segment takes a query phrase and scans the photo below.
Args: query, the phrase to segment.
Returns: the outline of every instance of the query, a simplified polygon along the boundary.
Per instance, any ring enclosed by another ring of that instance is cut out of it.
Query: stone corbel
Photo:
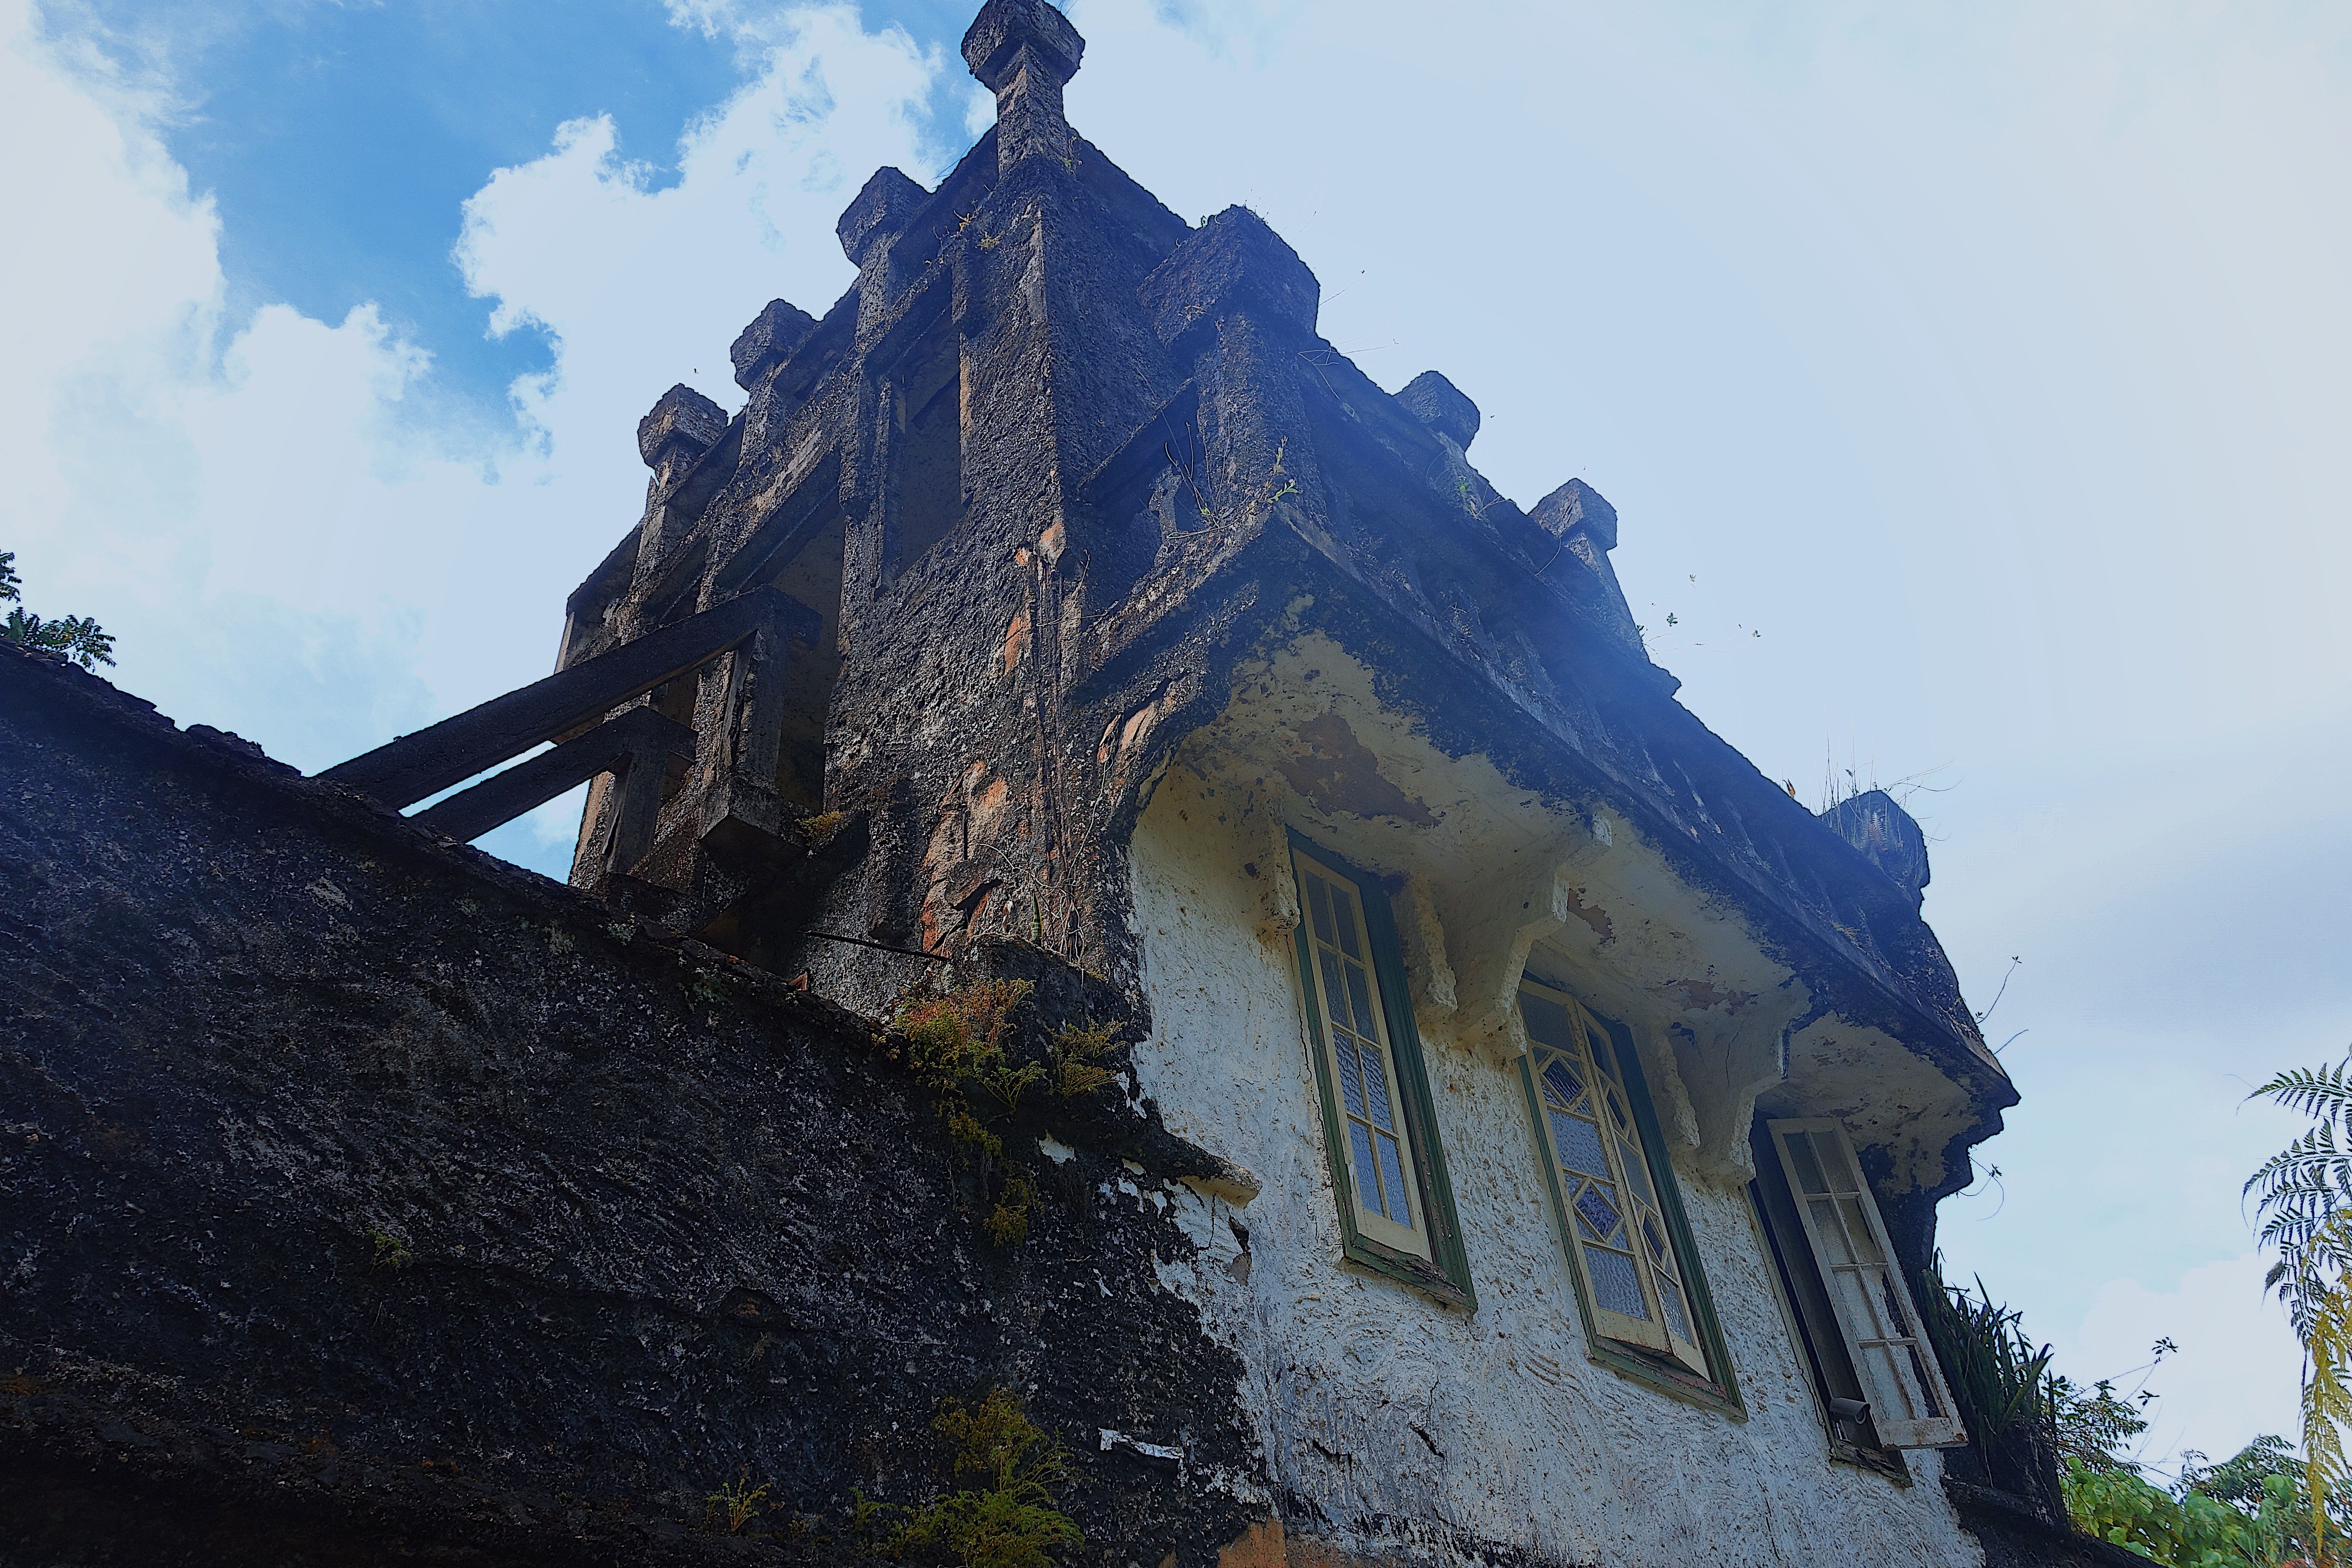
[[[1414,1012],[1424,1032],[1442,1029],[1450,1032],[1458,1004],[1457,978],[1448,962],[1444,933],[1427,879],[1414,876],[1391,903],[1411,989]]]
[[[1255,837],[1244,833],[1244,840],[1253,844],[1245,866],[1255,891],[1256,934],[1289,955],[1302,917],[1286,826],[1280,819],[1267,813],[1258,816]]]
[[[1826,1009],[1817,1004],[1799,1013],[1804,1000],[1801,987],[1786,1009],[1769,1012],[1759,1008],[1744,1027],[1703,1054],[1696,1040],[1676,1049],[1679,1076],[1696,1129],[1695,1161],[1701,1173],[1728,1184],[1744,1184],[1755,1176],[1749,1137],[1759,1097],[1788,1079],[1789,1038],[1817,1022]]]
[[[1533,870],[1517,879],[1488,878],[1448,901],[1458,905],[1454,950],[1462,956],[1454,967],[1457,1038],[1506,1064],[1528,1053],[1528,1045],[1516,999],[1519,982],[1535,942],[1567,929],[1580,903],[1583,872],[1611,851],[1614,839],[1607,820],[1595,816],[1590,832],[1578,834],[1537,858]]]

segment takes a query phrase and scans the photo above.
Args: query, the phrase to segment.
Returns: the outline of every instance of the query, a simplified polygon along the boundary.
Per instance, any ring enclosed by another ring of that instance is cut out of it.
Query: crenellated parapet
[[[1687,1117],[1711,1170],[1739,1169],[1741,1117],[1807,1058],[1761,1021],[1781,1006],[1898,1040],[1975,1111],[1923,1111],[1902,1167],[1933,1187],[2007,1093],[1878,824],[1820,824],[1674,702],[1675,679],[1650,660],[1612,567],[1617,511],[1580,479],[1522,510],[1469,462],[1482,415],[1469,394],[1432,370],[1391,395],[1319,334],[1320,285],[1303,258],[1245,206],[1186,225],[1068,127],[1061,98],[1085,42],[1044,0],[991,0],[964,39],[965,62],[997,99],[997,123],[932,190],[896,168],[877,171],[845,206],[835,231],[858,279],[821,318],[778,300],[761,309],[730,350],[742,412],[673,387],[639,428],[652,479],[645,518],[570,600],[562,664],[581,668],[763,593],[788,607],[602,714],[635,727],[583,741],[574,760],[667,746],[664,761],[600,773],[583,823],[572,879],[634,911],[874,1009],[983,939],[1025,939],[1131,986],[1143,978],[1130,862],[1136,826],[1172,768],[1219,775],[1257,809],[1318,823],[1404,880],[1417,1007],[1493,1061],[1515,1058],[1514,978],[1531,942],[1605,942],[1638,889],[1667,886],[1740,926],[1744,973],[1667,943],[1651,976],[1701,1058]],[[1546,846],[1486,873],[1485,843],[1429,858],[1445,823],[1478,820],[1494,842]],[[1475,809],[1415,791],[1465,768],[1497,780]]]

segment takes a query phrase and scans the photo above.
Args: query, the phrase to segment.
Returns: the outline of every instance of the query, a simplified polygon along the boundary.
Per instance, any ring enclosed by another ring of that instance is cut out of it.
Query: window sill
[[[1465,1282],[1459,1282],[1431,1262],[1412,1255],[1396,1252],[1359,1235],[1350,1237],[1342,1247],[1345,1262],[1411,1287],[1442,1304],[1471,1312],[1476,1310],[1475,1297]]]
[[[1628,1379],[1680,1401],[1744,1422],[1748,1414],[1736,1391],[1646,1354],[1639,1348],[1595,1338],[1589,1341],[1588,1356],[1591,1361]]]
[[[1832,1436],[1828,1442],[1832,1461],[1861,1468],[1884,1477],[1902,1488],[1909,1488],[1915,1480],[1900,1450],[1880,1450],[1868,1447]]]

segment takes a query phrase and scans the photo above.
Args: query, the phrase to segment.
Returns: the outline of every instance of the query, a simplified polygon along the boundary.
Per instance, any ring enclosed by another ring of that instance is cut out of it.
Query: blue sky
[[[2287,1427],[2296,1370],[2237,1205],[2237,1183],[2291,1128],[2243,1093],[2278,1066],[2332,1058],[2352,1042],[2352,965],[2344,959],[2352,828],[2334,797],[2352,759],[2352,531],[2340,469],[2352,364],[2352,13],[2295,4],[1673,5],[1078,0],[1089,57],[1068,98],[1078,128],[1188,217],[1248,201],[1297,247],[1324,282],[1323,331],[1389,387],[1438,367],[1483,406],[1474,459],[1522,504],[1579,474],[1621,509],[1620,574],[1693,711],[1811,800],[1830,771],[1925,784],[1912,802],[1936,840],[1927,910],[1980,1008],[2020,959],[1989,1028],[2027,1099],[1985,1156],[2001,1174],[1945,1206],[1944,1239],[2086,1378],[2132,1372],[2158,1333],[2177,1339],[2150,1458]],[[1,257],[0,547],[17,551],[34,609],[94,614],[122,636],[121,685],[313,769],[546,671],[566,591],[635,519],[645,481],[630,430],[673,380],[733,403],[726,344],[776,294],[820,314],[850,279],[831,224],[876,165],[933,180],[984,122],[954,51],[963,5],[810,8],[742,1],[45,5],[0,0],[0,199],[31,237]],[[569,827],[555,809],[499,831],[499,852],[560,872]]]

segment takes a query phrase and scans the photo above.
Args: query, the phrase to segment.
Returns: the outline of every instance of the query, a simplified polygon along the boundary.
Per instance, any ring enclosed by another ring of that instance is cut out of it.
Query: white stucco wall
[[[1248,1170],[1263,1189],[1243,1206],[1180,1187],[1136,1198],[1169,1204],[1202,1250],[1194,1261],[1162,1265],[1163,1282],[1199,1305],[1212,1331],[1240,1352],[1275,1481],[1324,1515],[1318,1533],[1340,1549],[1378,1552],[1413,1542],[1437,1561],[1477,1561],[1456,1544],[1473,1539],[1513,1544],[1564,1564],[1980,1564],[1938,1485],[1939,1456],[1911,1454],[1912,1485],[1832,1460],[1740,1185],[1699,1175],[1686,1149],[1675,1153],[1684,1198],[1747,1409],[1745,1421],[1685,1403],[1590,1362],[1514,1068],[1423,1028],[1433,1096],[1479,1305],[1469,1313],[1341,1261],[1338,1219],[1287,940],[1265,932],[1264,876],[1278,801],[1218,791],[1180,765],[1161,781],[1132,843],[1135,910],[1155,1031],[1135,1052],[1140,1084],[1173,1131]],[[1661,1118],[1673,1124],[1678,1091],[1653,1073]]]

